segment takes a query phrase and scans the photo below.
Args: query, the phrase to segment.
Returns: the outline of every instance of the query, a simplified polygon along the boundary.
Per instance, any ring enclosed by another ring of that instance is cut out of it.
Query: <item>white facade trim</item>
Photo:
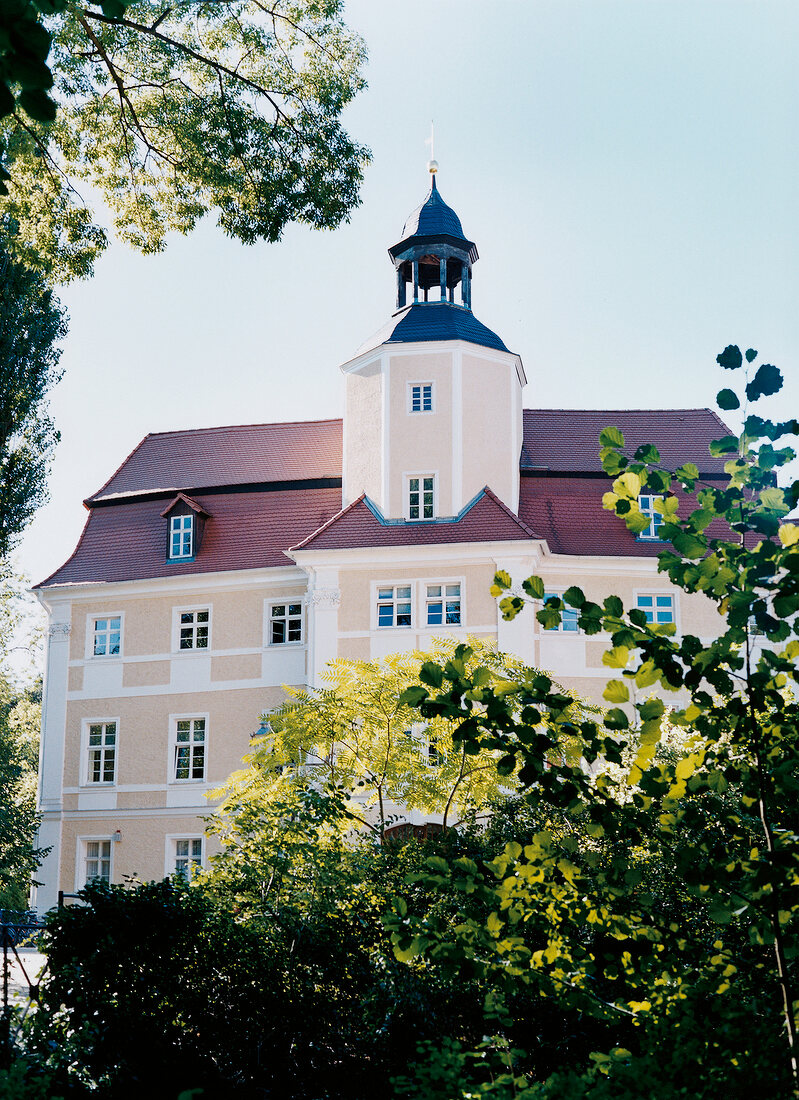
[[[452,352],[451,379],[452,409],[452,470],[451,479],[452,511],[457,515],[464,506],[463,493],[463,387],[462,350],[458,348]]]
[[[388,352],[392,356],[403,357],[430,353],[431,349],[438,353],[452,352],[459,349],[464,350],[475,357],[492,362],[510,361],[515,367],[521,387],[528,384],[520,356],[512,352],[486,348],[482,345],[463,340],[452,340],[430,341],[423,341],[382,344],[356,357],[340,366],[340,370],[345,374],[355,373],[371,365]]]

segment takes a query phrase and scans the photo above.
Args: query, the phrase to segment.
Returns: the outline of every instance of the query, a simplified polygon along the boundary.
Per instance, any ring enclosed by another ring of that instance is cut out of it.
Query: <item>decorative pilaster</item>
[[[337,571],[325,571],[324,577],[318,576],[314,585],[308,592],[305,599],[308,611],[309,637],[307,674],[310,686],[320,687],[327,663],[338,656],[338,611],[341,600],[341,594],[337,584],[338,576]]]

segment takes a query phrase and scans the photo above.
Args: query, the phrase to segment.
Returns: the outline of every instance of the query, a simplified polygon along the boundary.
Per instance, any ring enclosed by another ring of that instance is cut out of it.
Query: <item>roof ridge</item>
[[[299,543],[294,546],[287,548],[289,553],[303,548],[346,514],[352,510],[360,503],[364,501],[366,497],[365,490],[358,498],[343,508]]]
[[[601,413],[605,414],[654,413],[674,412],[679,413],[695,413],[706,412],[719,419],[715,411],[706,406],[702,407],[697,406],[691,407],[669,407],[615,408],[611,409],[601,408],[524,408],[523,413],[564,413],[573,414],[588,413],[597,414]]]
[[[515,515],[505,503],[486,485],[483,490],[483,494],[491,498],[494,502],[503,511],[526,533],[533,539],[539,540],[540,538],[519,516]],[[479,495],[474,501],[473,508],[479,501]]]
[[[342,423],[343,417],[331,418],[239,424],[218,425],[214,426],[170,430],[149,433],[142,441],[142,443],[149,438],[205,432],[212,433],[253,428],[277,428],[323,424],[331,424]]]

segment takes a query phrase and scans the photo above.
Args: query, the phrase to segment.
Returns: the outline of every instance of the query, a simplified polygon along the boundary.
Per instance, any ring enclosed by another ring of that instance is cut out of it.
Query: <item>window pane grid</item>
[[[116,722],[92,723],[89,728],[88,775],[88,783],[115,783],[115,766]]]
[[[427,612],[426,617],[427,625],[460,625],[461,617],[460,584],[451,584],[447,585],[427,585]]]
[[[272,605],[270,621],[270,644],[282,644],[302,641],[302,605],[298,603]]]
[[[434,477],[409,477],[409,516],[410,520],[429,519],[434,517]]]
[[[638,537],[641,539],[655,539],[659,538],[658,532],[664,520],[663,514],[655,510],[655,502],[664,499],[659,495],[643,494],[639,496],[639,508],[642,514],[650,520],[649,527],[643,530]]]
[[[206,731],[204,718],[177,719],[175,738],[175,764],[174,779],[179,780],[204,780],[205,762],[205,739]]]
[[[194,868],[202,867],[202,838],[188,838],[175,841],[175,873],[189,878]]]
[[[94,656],[112,656],[120,654],[121,630],[121,617],[111,617],[107,618],[94,620],[94,633],[93,652]]]
[[[418,384],[411,386],[411,412],[428,412],[432,411],[432,383]]]
[[[170,521],[170,559],[192,557],[193,547],[193,515],[171,516]]]
[[[377,618],[377,627],[411,627],[411,586],[386,586],[378,589]]]
[[[85,842],[85,879],[87,883],[94,879],[99,879],[107,882],[110,881],[110,870],[111,844],[110,840]]]
[[[561,623],[557,626],[545,627],[544,629],[548,631],[579,633],[578,619],[579,615],[578,611],[564,606],[561,612]],[[559,593],[546,592],[544,596],[544,605],[548,599],[562,599]]]
[[[210,611],[206,609],[180,613],[179,645],[180,650],[197,649],[207,649],[209,638]]]
[[[674,598],[670,595],[638,595],[637,600],[637,607],[644,612],[647,622],[655,624],[675,623]]]

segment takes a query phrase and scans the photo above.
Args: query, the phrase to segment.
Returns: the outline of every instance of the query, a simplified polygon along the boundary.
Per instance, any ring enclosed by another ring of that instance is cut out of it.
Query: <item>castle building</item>
[[[708,442],[727,430],[711,410],[564,410],[523,408],[523,361],[472,313],[472,277],[478,250],[441,197],[433,174],[431,189],[389,252],[397,278],[396,309],[387,324],[342,367],[346,396],[344,419],[221,427],[148,435],[86,504],[89,516],[77,547],[66,563],[34,589],[49,616],[40,783],[40,845],[51,849],[39,873],[38,908],[42,912],[93,877],[157,879],[207,859],[202,819],[211,811],[205,795],[239,767],[262,714],[282,701],[282,685],[319,684],[327,662],[336,656],[368,659],[427,645],[440,634],[486,637],[597,701],[608,676],[601,659],[606,640],[582,635],[568,611],[558,630],[544,630],[530,613],[504,623],[489,592],[495,571],[503,568],[517,581],[537,572],[552,595],[577,582],[595,600],[614,592],[655,620],[707,637],[716,633],[716,609],[701,596],[685,596],[656,571],[659,515],[650,496],[639,502],[652,518],[649,530],[636,539],[600,502],[609,485],[598,458],[598,432],[610,424],[621,428],[631,446],[654,442],[666,465],[692,461],[709,480],[723,480],[723,460],[708,457]]]

